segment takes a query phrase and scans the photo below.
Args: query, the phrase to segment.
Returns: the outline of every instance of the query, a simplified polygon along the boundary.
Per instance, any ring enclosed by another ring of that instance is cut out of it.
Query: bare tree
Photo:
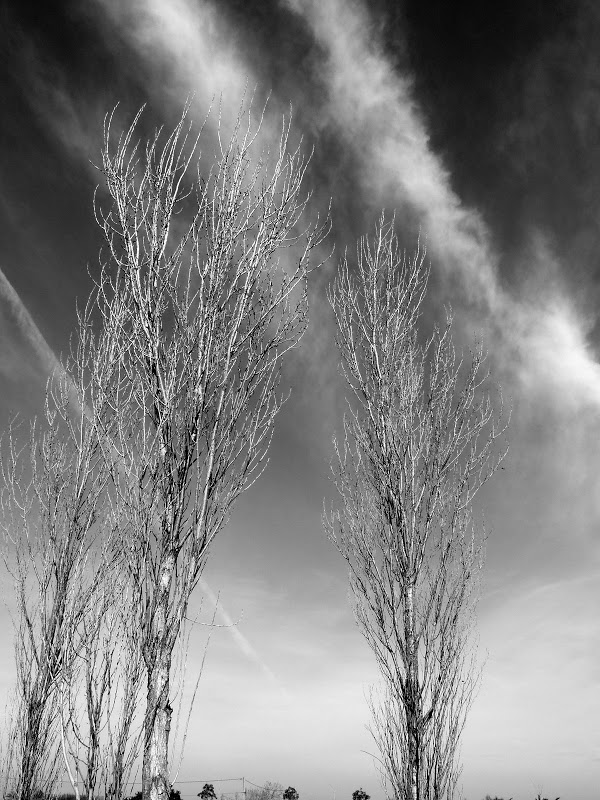
[[[15,585],[15,648],[17,672],[16,704],[5,766],[8,770],[6,790],[17,799],[49,794],[62,760],[65,765],[77,798],[81,797],[80,780],[85,798],[92,798],[103,783],[106,796],[119,800],[141,744],[133,729],[143,668],[142,657],[131,629],[133,620],[125,576],[113,558],[106,493],[108,474],[96,433],[98,420],[106,410],[91,407],[87,374],[83,368],[90,345],[90,330],[82,326],[75,351],[48,381],[44,419],[33,423],[28,441],[21,444],[20,426],[12,426],[5,439],[0,470],[2,526],[6,541],[2,556]]]
[[[199,136],[193,136],[187,108],[169,136],[158,133],[143,146],[135,140],[139,114],[113,150],[110,141],[111,118],[107,119],[102,166],[111,200],[96,212],[110,250],[95,296],[82,317],[82,328],[92,327],[94,314],[99,310],[100,330],[85,364],[93,375],[96,406],[111,408],[112,414],[97,420],[97,431],[112,477],[111,500],[120,535],[119,558],[127,570],[133,587],[139,648],[143,655],[147,679],[142,777],[144,800],[167,800],[169,793],[169,733],[172,713],[170,691],[172,657],[192,593],[204,568],[214,538],[226,523],[235,500],[262,474],[276,416],[284,400],[278,389],[280,359],[300,340],[307,318],[306,278],[312,252],[326,232],[317,224],[298,229],[308,198],[300,193],[306,165],[299,149],[288,149],[289,124],[285,123],[276,154],[255,155],[258,134],[239,121],[230,143],[222,146],[209,174],[203,175],[197,151]],[[285,266],[278,263],[281,251],[286,251]]]
[[[10,772],[11,793],[19,800],[29,800],[37,792],[47,793],[52,787],[61,755],[59,742],[60,690],[74,667],[74,651],[70,648],[71,634],[88,613],[90,594],[96,579],[88,580],[85,565],[99,525],[98,504],[106,483],[107,475],[92,426],[83,413],[72,414],[73,401],[81,413],[84,388],[83,375],[77,372],[72,380],[63,372],[49,381],[43,420],[32,424],[28,442],[20,444],[20,428],[12,426],[4,441],[0,470],[0,524],[6,540],[2,555],[15,586],[15,649],[17,673],[16,706],[7,768]]]
[[[400,250],[393,223],[381,218],[374,237],[360,239],[355,271],[344,260],[329,296],[336,317],[343,372],[352,392],[341,445],[335,438],[334,476],[342,507],[324,516],[326,530],[348,563],[357,622],[377,661],[384,684],[382,699],[372,696],[373,734],[380,751],[383,777],[391,797],[401,800],[439,800],[453,796],[458,775],[457,746],[479,674],[469,648],[475,585],[482,558],[482,536],[473,523],[473,499],[494,472],[505,452],[494,444],[504,429],[484,385],[488,377],[481,347],[466,364],[454,351],[451,317],[424,342],[419,339],[418,323],[429,276],[420,250],[409,262]]]
[[[72,631],[69,645],[74,653],[73,666],[62,686],[60,705],[61,737],[71,780],[76,796],[92,800],[103,786],[105,797],[115,800],[122,800],[124,789],[140,747],[138,704],[143,672],[143,660],[132,628],[135,617],[131,611],[131,595],[119,565],[109,561],[110,537],[106,538],[98,565],[93,565],[96,577],[87,612]],[[78,789],[81,781],[83,792]]]
[[[60,713],[61,738],[66,765],[77,800],[82,797],[91,800],[94,796],[101,769],[101,735],[105,716],[104,712],[110,695],[111,681],[117,644],[109,627],[105,627],[104,622],[111,612],[111,604],[107,590],[107,582],[103,581],[88,610],[75,630],[71,632],[71,646],[75,651],[73,668],[63,682],[59,705]],[[83,783],[83,793],[79,787],[80,777]]]
[[[104,797],[108,800],[122,800],[141,746],[141,724],[138,720],[138,709],[140,705],[143,674],[143,655],[139,647],[139,634],[135,627],[136,615],[131,613],[132,593],[129,586],[127,591],[121,594],[122,603],[115,627],[121,642],[119,654],[119,672],[121,684],[113,694],[113,702],[108,715],[107,726],[108,731],[105,761]]]
[[[284,793],[283,785],[279,782],[267,781],[264,786],[254,786],[246,791],[246,800],[281,800]]]

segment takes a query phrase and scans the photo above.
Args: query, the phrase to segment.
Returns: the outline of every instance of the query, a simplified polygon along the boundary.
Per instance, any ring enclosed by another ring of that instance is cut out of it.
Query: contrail
[[[0,296],[7,304],[23,335],[34,351],[46,370],[51,374],[58,371],[63,372],[63,367],[43,336],[18,294],[0,267]]]
[[[206,582],[204,578],[200,578],[200,584],[202,589],[212,603],[216,606],[219,611],[224,624],[228,628],[233,639],[243,653],[260,668],[263,673],[272,681],[282,688],[279,680],[275,674],[261,658],[249,641],[239,630],[235,622],[223,606],[220,599],[215,594]]]
[[[16,291],[0,267],[0,298],[4,299],[18,325],[21,332],[26,340],[31,346],[47,374],[56,376],[63,380],[67,388],[69,399],[73,407],[87,419],[91,421],[91,412],[89,408],[81,405],[79,394],[70,377],[66,372],[63,365],[49,345]]]
[[[31,346],[47,373],[69,378],[61,363],[44,337],[18,294],[0,267],[0,298],[4,300],[24,337]],[[201,589],[208,597],[211,602],[217,605],[223,621],[236,645],[247,658],[256,664],[267,677],[281,689],[280,682],[272,671],[259,655],[248,639],[240,632],[232,618],[204,578],[200,578]],[[81,406],[79,395],[72,383],[69,379],[70,397],[78,411],[90,420],[91,414],[89,408]]]

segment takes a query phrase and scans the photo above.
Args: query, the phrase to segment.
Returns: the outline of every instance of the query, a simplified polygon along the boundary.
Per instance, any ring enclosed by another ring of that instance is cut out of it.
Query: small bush
[[[169,800],[182,800],[179,790],[174,790],[172,787],[169,796]],[[126,798],[126,800],[142,800],[142,791],[136,792],[136,794],[129,798]]]

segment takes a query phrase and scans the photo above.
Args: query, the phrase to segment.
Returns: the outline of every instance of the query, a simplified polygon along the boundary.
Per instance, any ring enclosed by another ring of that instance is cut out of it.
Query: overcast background
[[[404,246],[412,252],[420,231],[433,267],[424,325],[452,304],[460,347],[483,336],[495,377],[512,407],[511,448],[504,468],[482,494],[477,511],[491,533],[478,618],[481,656],[487,658],[482,685],[463,738],[463,787],[469,800],[496,794],[526,800],[538,792],[575,800],[595,800],[600,782],[600,548],[599,544],[600,384],[598,303],[600,283],[600,6],[593,0],[515,0],[491,2],[308,0],[79,0],[45,3],[3,0],[0,6],[0,420],[2,428],[16,410],[26,419],[40,410],[50,358],[28,315],[54,353],[64,352],[75,323],[75,302],[87,298],[101,240],[91,210],[104,114],[119,102],[116,125],[125,126],[141,103],[148,103],[142,126],[173,123],[190,93],[198,122],[215,106],[206,126],[209,143],[220,108],[225,130],[245,97],[255,91],[254,110],[271,94],[261,136],[268,145],[292,103],[294,132],[315,152],[307,178],[314,213],[333,199],[331,245],[338,255],[372,228],[382,208],[394,210]],[[347,798],[361,785],[377,800],[382,797],[369,734],[366,693],[377,677],[373,660],[352,618],[343,563],[322,533],[320,518],[328,484],[329,442],[344,407],[324,290],[336,267],[336,254],[311,282],[311,327],[285,370],[293,394],[279,419],[269,470],[241,503],[214,550],[204,577],[238,628],[214,630],[199,688],[179,781],[245,776],[256,783],[271,779],[295,786],[304,799]],[[10,619],[0,612],[5,645],[0,652],[0,689],[7,697],[13,678]],[[191,639],[190,684],[199,666],[207,630],[200,626]],[[206,621],[215,597],[198,595],[195,607]],[[192,798],[203,783],[176,785]]]

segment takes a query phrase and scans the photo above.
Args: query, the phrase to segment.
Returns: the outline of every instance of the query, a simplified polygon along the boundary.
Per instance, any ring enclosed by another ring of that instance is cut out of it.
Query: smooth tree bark
[[[147,680],[142,773],[144,800],[166,800],[169,794],[169,745],[172,659],[191,596],[201,577],[213,540],[226,523],[236,499],[258,478],[265,466],[275,418],[284,400],[278,388],[280,361],[301,337],[307,322],[306,280],[313,252],[327,231],[319,222],[301,227],[308,196],[301,194],[306,164],[300,150],[288,147],[289,125],[285,121],[275,153],[258,153],[258,133],[240,118],[229,144],[220,144],[216,159],[206,170],[197,153],[200,135],[192,133],[188,107],[170,135],[157,134],[143,145],[135,139],[139,115],[113,148],[107,119],[102,166],[110,199],[96,208],[109,250],[95,295],[82,316],[82,328],[100,327],[85,366],[93,376],[96,405],[110,407],[112,414],[97,420],[97,431],[112,478],[113,521],[119,532],[117,557],[127,570],[133,588],[139,649],[143,656]]]
[[[478,572],[482,563],[482,533],[473,522],[473,502],[479,489],[493,475],[506,451],[497,441],[506,429],[500,409],[495,409],[487,389],[488,375],[481,347],[467,361],[457,355],[453,344],[451,315],[424,340],[418,328],[429,275],[420,250],[409,261],[400,250],[393,223],[382,216],[373,237],[360,239],[355,267],[344,258],[329,297],[336,319],[343,372],[351,391],[342,442],[335,440],[334,477],[341,501],[339,508],[324,516],[326,530],[349,565],[357,622],[377,660],[382,678],[382,693],[372,695],[373,734],[379,748],[383,776],[389,795],[397,800],[440,800],[453,797],[459,772],[457,747],[479,674],[470,641]]]

